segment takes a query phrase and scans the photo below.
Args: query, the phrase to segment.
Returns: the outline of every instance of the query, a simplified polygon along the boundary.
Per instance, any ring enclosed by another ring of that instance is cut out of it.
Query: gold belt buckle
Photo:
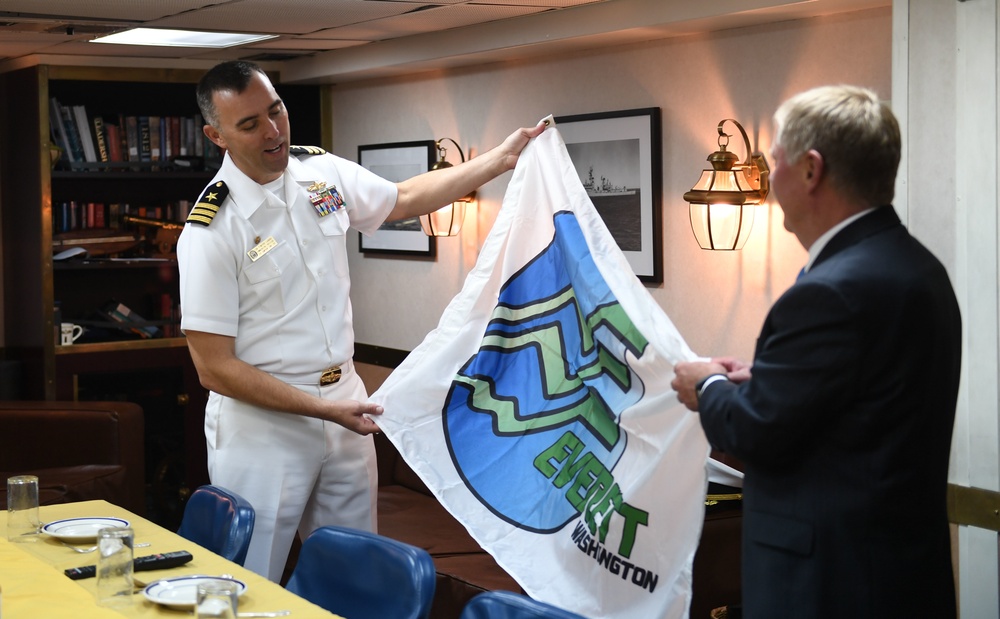
[[[320,386],[335,384],[341,379],[341,366],[335,366],[323,371],[320,380]]]

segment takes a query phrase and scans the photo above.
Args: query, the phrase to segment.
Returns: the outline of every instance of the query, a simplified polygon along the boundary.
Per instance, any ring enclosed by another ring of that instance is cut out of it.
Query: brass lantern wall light
[[[724,119],[718,123],[719,149],[707,157],[713,168],[703,171],[700,179],[692,189],[684,194],[684,200],[690,203],[689,214],[692,229],[701,248],[713,250],[737,250],[742,248],[746,241],[753,223],[754,206],[762,204],[769,193],[769,168],[763,154],[751,152],[750,143],[744,128],[735,119]],[[726,122],[732,123],[739,131],[744,141],[746,160],[740,165],[736,154],[727,151],[730,135],[725,133],[723,127]]]
[[[429,214],[420,217],[421,227],[427,236],[435,237],[456,236],[460,231],[464,221],[467,205],[476,199],[476,191],[474,190],[467,195]],[[435,141],[439,159],[430,169],[435,170],[452,167],[452,164],[445,160],[447,151],[442,144],[442,140],[448,140],[453,144],[460,154],[461,162],[465,162],[465,156],[460,146],[452,138],[443,138]]]

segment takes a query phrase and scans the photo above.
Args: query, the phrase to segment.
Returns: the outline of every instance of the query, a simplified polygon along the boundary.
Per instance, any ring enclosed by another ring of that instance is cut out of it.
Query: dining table
[[[168,579],[198,575],[232,578],[244,583],[245,589],[238,602],[239,613],[269,613],[286,610],[290,619],[330,619],[338,616],[288,591],[281,586],[184,538],[157,524],[106,501],[95,500],[43,506],[38,509],[43,528],[33,541],[12,543],[5,536],[7,511],[0,511],[0,570],[0,611],[5,619],[91,619],[148,618],[179,619],[192,616],[192,607],[170,602],[160,603],[152,593],[171,583]],[[129,607],[112,609],[98,605],[96,597],[96,578],[72,580],[64,573],[68,569],[97,564],[97,552],[79,553],[69,547],[89,548],[95,541],[69,543],[60,537],[45,533],[44,525],[73,518],[115,518],[127,520],[134,531],[134,543],[149,545],[134,548],[134,557],[187,550],[192,556],[191,561],[176,567],[134,573],[137,584]],[[160,583],[147,592],[145,586]]]

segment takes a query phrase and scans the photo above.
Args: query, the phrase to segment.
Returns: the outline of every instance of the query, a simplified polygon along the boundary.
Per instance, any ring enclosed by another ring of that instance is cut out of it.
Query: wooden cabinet
[[[175,208],[182,201],[194,202],[215,172],[195,160],[185,167],[168,165],[85,169],[53,164],[50,107],[53,98],[63,105],[84,105],[89,117],[118,118],[128,116],[196,116],[195,86],[203,70],[95,68],[40,65],[0,74],[0,228],[2,235],[3,361],[19,365],[19,399],[129,399],[146,408],[148,480],[151,486],[177,477],[180,468],[188,485],[207,482],[204,466],[203,412],[207,395],[199,383],[179,329],[177,264],[170,248],[158,243],[157,227],[116,221],[117,230],[146,239],[127,253],[54,262],[52,245],[64,226],[63,203],[130,204],[135,214],[183,217]],[[293,111],[292,125],[298,144],[323,144],[320,86],[282,86],[274,78],[279,93]],[[102,319],[101,310],[113,302],[127,306],[157,330],[154,337],[142,338]],[[59,345],[59,321],[84,325],[84,335],[72,345]]]

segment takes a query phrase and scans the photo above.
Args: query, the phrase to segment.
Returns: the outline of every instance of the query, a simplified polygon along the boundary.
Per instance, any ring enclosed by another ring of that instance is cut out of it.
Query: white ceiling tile
[[[478,5],[464,4],[445,7],[438,7],[329,30],[315,35],[318,36],[370,40],[374,41],[432,32],[525,15],[546,10],[542,8],[492,5]]]
[[[4,13],[18,13],[43,16],[77,17],[115,21],[147,21],[174,14],[191,11],[196,11],[204,7],[227,2],[228,0],[42,0],[0,0],[0,21],[4,20]]]
[[[176,15],[157,20],[151,25],[172,28],[250,32],[264,32],[272,34],[306,34],[334,27],[364,22],[411,11],[421,5],[410,2],[375,2],[363,0],[283,0],[277,3],[273,0],[246,0],[207,7],[196,12]]]

